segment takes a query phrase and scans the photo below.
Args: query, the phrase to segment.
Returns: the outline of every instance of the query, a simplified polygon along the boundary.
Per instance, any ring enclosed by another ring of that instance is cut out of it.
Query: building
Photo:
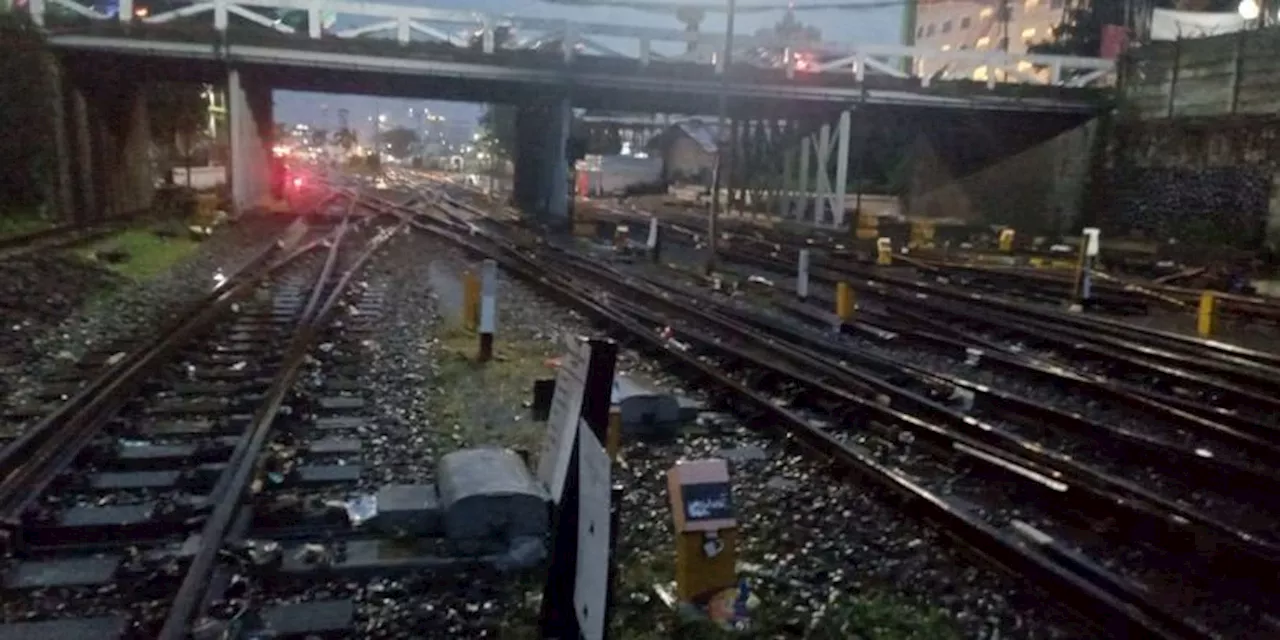
[[[918,5],[914,43],[921,47],[935,47],[943,51],[961,50],[992,51],[1006,50],[1011,53],[1026,53],[1031,45],[1052,39],[1054,30],[1064,19],[1066,7],[1065,0],[921,0]],[[947,73],[953,77],[962,74],[974,80],[1006,80],[1004,72],[990,69],[984,65],[978,64],[966,69],[946,69]],[[1018,71],[1031,76],[1037,73],[1029,63],[1022,63]],[[1008,8],[1008,21],[1000,20],[1002,3]],[[1017,81],[1016,77],[1009,77],[1008,81]]]
[[[661,157],[664,177],[668,183],[693,183],[709,186],[717,155],[717,147],[714,125],[707,125],[696,119],[681,122],[670,127],[661,134],[651,139],[648,145],[649,151]]]

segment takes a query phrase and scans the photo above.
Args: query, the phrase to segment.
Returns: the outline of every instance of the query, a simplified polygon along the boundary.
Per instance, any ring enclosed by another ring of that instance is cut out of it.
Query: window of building
[[[989,76],[987,66],[980,66],[975,69],[972,76],[974,80],[983,81],[987,80]]]
[[[1024,4],[1025,10],[1031,10],[1036,8],[1039,4],[1039,0],[1025,0]]]
[[[932,37],[935,33],[935,26],[931,24],[927,26],[926,32],[926,36]]]
[[[1017,67],[1018,71],[1023,72],[1027,72],[1032,70],[1033,66],[1031,62],[1024,60],[1018,62]]]
[[[968,29],[971,25],[971,17],[963,17],[960,22],[960,29]]]
[[[951,32],[952,28],[952,22],[949,20],[942,22],[941,29],[941,33],[946,34]]]
[[[1028,41],[1035,37],[1036,33],[1036,28],[1027,28],[1022,31],[1021,36],[1024,41]]]
[[[924,26],[919,26],[917,29],[916,34],[916,38],[920,38],[924,37]]]
[[[979,18],[991,18],[994,14],[994,9],[991,7],[985,7],[980,11]]]
[[[989,36],[983,36],[976,41],[975,48],[981,49],[989,46],[991,41]]]
[[[942,51],[950,51],[953,47],[949,44],[943,44],[941,48]]]
[[[1064,0],[1050,0],[1050,5],[1051,9],[1062,9],[1064,5]]]

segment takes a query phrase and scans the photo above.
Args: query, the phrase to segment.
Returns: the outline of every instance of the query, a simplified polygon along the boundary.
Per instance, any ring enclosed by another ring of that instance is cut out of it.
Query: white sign
[[[590,345],[585,341],[575,340],[563,358],[557,372],[555,389],[547,423],[547,433],[538,463],[537,476],[555,503],[559,503],[565,482],[573,446],[574,425],[578,423],[581,412],[585,380],[589,365]]]
[[[608,594],[611,490],[611,464],[607,452],[585,422],[579,422],[579,510],[577,555],[574,598],[575,614],[584,640],[598,640],[603,638]]]

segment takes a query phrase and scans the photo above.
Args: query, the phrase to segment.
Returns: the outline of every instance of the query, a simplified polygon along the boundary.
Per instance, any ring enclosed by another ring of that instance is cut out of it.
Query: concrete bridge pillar
[[[228,129],[230,144],[229,174],[233,207],[239,214],[263,205],[271,195],[271,136],[273,129],[272,99],[270,89],[245,77],[240,70],[233,69],[228,72],[227,91]]]
[[[55,135],[59,158],[57,166],[60,182],[68,186],[59,197],[59,205],[68,208],[73,219],[85,220],[128,215],[149,209],[154,201],[154,177],[152,171],[150,125],[142,85],[126,81],[109,71],[101,76],[78,75],[80,82],[73,82],[71,73],[56,73],[58,95],[54,106],[57,124]]]
[[[516,206],[552,228],[566,228],[568,224],[568,168],[567,147],[571,118],[571,103],[566,95],[522,106],[517,110],[516,127],[517,143],[513,192]]]

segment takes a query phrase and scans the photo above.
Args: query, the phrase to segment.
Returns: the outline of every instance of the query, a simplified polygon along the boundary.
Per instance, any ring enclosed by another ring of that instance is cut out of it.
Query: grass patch
[[[33,209],[9,210],[0,212],[0,238],[5,238],[19,236],[37,232],[54,227],[54,221],[42,214],[41,210]]]
[[[163,272],[195,251],[199,243],[190,239],[180,230],[175,236],[168,232],[163,236],[156,232],[162,229],[154,227],[128,229],[111,235],[79,249],[78,253],[87,259],[94,260],[97,255],[120,251],[125,257],[119,262],[99,261],[107,268],[127,278],[137,281],[147,280]]]
[[[536,456],[545,434],[545,426],[530,419],[528,403],[532,398],[534,380],[554,376],[554,371],[546,366],[547,359],[556,355],[554,346],[544,341],[509,335],[495,335],[494,359],[485,365],[477,362],[478,336],[456,324],[443,328],[438,337],[440,351],[434,383],[440,391],[436,411],[443,422],[452,426],[454,444],[458,447],[491,445],[525,450]]]

